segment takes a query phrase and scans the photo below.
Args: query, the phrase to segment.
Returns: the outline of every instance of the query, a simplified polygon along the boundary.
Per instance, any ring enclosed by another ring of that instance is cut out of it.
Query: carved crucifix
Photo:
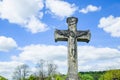
[[[91,35],[89,30],[84,31],[78,30],[77,32],[77,27],[76,27],[78,20],[76,17],[69,17],[67,18],[68,30],[57,30],[56,28],[55,32],[54,36],[55,34],[55,42],[60,41],[68,41],[68,76],[67,80],[78,80],[78,67],[77,52],[77,41],[86,42],[88,43],[90,39]]]

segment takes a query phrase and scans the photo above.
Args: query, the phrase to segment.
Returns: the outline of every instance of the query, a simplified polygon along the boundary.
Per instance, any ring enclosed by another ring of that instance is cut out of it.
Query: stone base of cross
[[[55,32],[54,36],[55,34],[55,42],[60,41],[68,41],[68,69],[67,78],[68,76],[67,80],[78,80],[78,60],[77,56],[78,58],[77,51],[77,41],[86,42],[88,43],[90,39],[91,35],[90,31],[88,30],[84,31],[78,30],[77,32],[77,27],[76,27],[78,20],[78,18],[74,17],[68,17],[67,20],[68,26],[68,30],[57,30],[56,28]]]

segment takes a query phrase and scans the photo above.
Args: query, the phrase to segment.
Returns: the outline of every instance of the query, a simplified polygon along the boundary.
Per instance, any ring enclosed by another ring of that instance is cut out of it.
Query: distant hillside
[[[94,79],[92,80],[100,80],[98,79],[102,76],[101,75],[105,74],[106,71],[92,71],[88,72],[79,72],[79,73],[81,76],[88,75],[84,77],[91,76],[92,79],[90,80]]]
[[[91,78],[88,80],[120,80],[120,69],[116,69],[114,70],[101,71],[97,71],[83,72],[79,72],[79,74],[82,80],[87,80],[84,78]]]

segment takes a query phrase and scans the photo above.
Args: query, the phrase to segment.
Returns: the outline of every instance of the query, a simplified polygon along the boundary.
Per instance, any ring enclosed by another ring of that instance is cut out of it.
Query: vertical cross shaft
[[[76,26],[76,24],[78,20],[76,19],[78,18],[67,18],[68,28],[68,29],[70,33],[68,39],[68,66],[69,64],[68,69],[68,80],[78,80],[78,74],[77,76],[78,72],[78,66],[77,53],[77,41],[76,37],[77,39],[76,34],[76,29],[77,31]]]
[[[77,31],[77,29],[76,25],[78,21],[78,19],[74,17],[69,17],[68,19],[67,17],[68,30],[57,30],[56,28],[55,35],[55,39],[56,43],[58,41],[68,41],[68,76],[67,80],[78,80],[78,65],[77,50],[77,41],[85,42],[89,42],[91,35],[89,30],[85,31]]]

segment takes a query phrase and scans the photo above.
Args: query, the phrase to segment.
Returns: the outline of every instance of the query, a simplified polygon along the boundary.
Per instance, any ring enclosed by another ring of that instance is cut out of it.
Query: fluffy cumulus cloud
[[[77,10],[77,6],[76,8],[75,4],[71,4],[62,0],[46,0],[46,8],[49,10],[47,12],[51,13],[51,14],[59,17],[62,18],[70,16]]]
[[[78,52],[79,58],[78,56],[79,60],[78,58],[79,62],[79,70],[82,71],[89,71],[89,70],[93,71],[104,70],[112,68],[112,69],[119,68],[120,64],[119,65],[120,59],[119,60],[120,54],[120,50],[112,48],[106,47],[101,48],[97,48],[92,46],[82,46],[78,47]]]
[[[27,46],[23,48],[20,48],[21,52],[22,51],[19,55],[20,56],[13,56],[12,59],[15,60],[17,60],[30,61],[34,62],[40,59],[47,59],[51,61],[56,60],[59,58],[59,60],[63,61],[64,59],[65,61],[66,47],[64,46],[56,46],[52,45],[54,46],[50,45],[51,46],[47,45],[29,45],[31,46]]]
[[[120,17],[115,17],[111,15],[107,17],[102,17],[99,22],[98,27],[101,28],[106,32],[111,34],[111,36],[116,37],[120,37]]]
[[[42,32],[47,30],[49,29],[47,25],[43,22],[42,21],[42,17],[43,19],[44,12],[42,11],[46,10],[45,11],[55,16],[59,17],[63,19],[64,18],[72,15],[77,10],[77,6],[76,8],[75,4],[71,4],[62,0],[2,0],[4,1],[0,1],[0,17],[1,19],[5,19],[9,21],[10,23],[14,23],[19,25],[31,32],[34,33]],[[44,8],[44,10],[42,9]]]
[[[79,12],[86,14],[86,13],[91,12],[99,11],[101,8],[102,7],[92,6],[94,5],[89,5],[85,8],[81,8],[83,9],[79,10]]]
[[[33,18],[32,16],[25,27],[29,30],[27,31],[31,31],[33,33],[41,32],[45,31],[49,29],[46,24],[42,23],[40,20],[33,16]]]
[[[19,24],[20,25],[25,28],[26,28],[33,33],[41,32],[42,31],[46,31],[47,29],[47,25],[39,20],[42,18],[43,14],[44,13],[40,11],[44,8],[42,7],[44,7],[43,0],[4,0],[0,2],[0,18],[2,19],[6,19],[11,23]]]
[[[119,60],[120,55],[120,51],[117,49],[105,47],[106,48],[98,48],[91,46],[79,46],[78,49],[78,56],[79,68],[80,66],[79,70],[81,71],[82,70],[86,71],[89,70],[105,70],[107,68],[114,68],[115,65],[117,67],[115,68],[120,68],[119,65],[120,67],[119,61],[120,63],[120,58]],[[15,60],[31,61],[34,62],[40,60],[38,59],[42,59],[50,61],[54,61],[58,66],[60,71],[61,69],[64,73],[66,70],[62,70],[66,67],[67,70],[67,47],[63,46],[44,45],[29,45],[31,46],[27,46],[23,48],[21,48],[21,52],[22,51],[19,55],[20,56],[13,56],[12,59]]]
[[[17,45],[16,41],[12,38],[3,36],[0,36],[0,51],[5,51],[5,52],[17,47]]]

